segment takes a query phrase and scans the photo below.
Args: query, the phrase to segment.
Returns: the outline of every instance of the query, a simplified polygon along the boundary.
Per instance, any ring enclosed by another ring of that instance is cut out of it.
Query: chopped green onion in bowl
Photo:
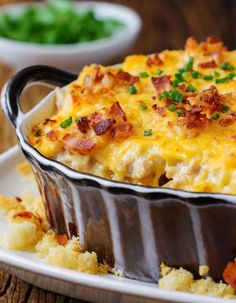
[[[45,6],[40,6],[32,4],[27,5],[20,13],[16,14],[5,12],[0,13],[0,37],[23,42],[42,44],[71,44],[87,42],[102,39],[113,35],[124,28],[125,24],[114,18],[100,18],[96,16],[93,10],[79,11],[75,7],[71,1],[61,0],[48,0]]]

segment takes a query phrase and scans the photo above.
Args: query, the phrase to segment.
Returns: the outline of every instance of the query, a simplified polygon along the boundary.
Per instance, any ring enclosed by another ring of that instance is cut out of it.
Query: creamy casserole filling
[[[57,109],[52,116],[33,127],[28,140],[39,152],[48,157],[59,161],[81,172],[86,172],[114,180],[153,186],[162,186],[192,191],[236,193],[236,122],[236,51],[228,51],[221,41],[210,36],[205,42],[198,43],[193,37],[187,40],[184,50],[167,50],[149,56],[135,55],[127,57],[119,67],[93,65],[85,67],[76,81],[70,84],[67,90],[57,90]]]

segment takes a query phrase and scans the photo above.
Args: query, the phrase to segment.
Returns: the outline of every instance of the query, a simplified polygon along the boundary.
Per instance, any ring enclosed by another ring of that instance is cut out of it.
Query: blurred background
[[[208,36],[217,36],[223,40],[230,49],[236,48],[236,33],[235,29],[236,11],[236,0],[105,0],[108,2],[125,5],[135,10],[140,16],[142,20],[142,28],[138,38],[130,52],[137,53],[153,53],[167,48],[172,49],[182,48],[188,35],[195,36],[198,41],[204,40]],[[14,132],[5,118],[0,108],[0,119],[4,122],[0,124],[0,153],[4,151],[16,142]],[[24,105],[31,106],[40,100],[49,90],[45,89],[32,89],[24,95]],[[14,72],[14,68],[7,66],[4,62],[0,62],[0,89]],[[0,5],[12,3],[19,3],[19,0],[0,0]],[[39,2],[37,1],[27,1],[30,2]],[[108,62],[110,63],[118,63],[117,62]]]
[[[108,2],[122,4],[132,8],[138,12],[142,19],[143,23],[143,27],[138,40],[134,48],[134,52],[139,53],[149,53],[168,48],[181,48],[186,38],[190,35],[195,36],[199,41],[210,35],[215,35],[221,38],[229,48],[236,48],[236,33],[235,29],[236,11],[236,0],[105,0]],[[16,0],[0,0],[0,5],[22,1]],[[38,1],[29,1],[33,3]]]

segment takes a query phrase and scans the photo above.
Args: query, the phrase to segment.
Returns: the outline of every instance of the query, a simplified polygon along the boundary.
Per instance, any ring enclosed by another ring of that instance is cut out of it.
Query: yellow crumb
[[[200,276],[204,276],[208,274],[209,270],[209,267],[205,265],[201,265],[200,267],[199,265],[199,274]]]
[[[27,162],[23,162],[19,164],[16,167],[17,171],[23,175],[26,176],[32,173],[32,170],[30,164]]]
[[[161,266],[161,271],[162,277],[159,281],[159,287],[164,289],[189,292],[194,294],[214,296],[228,298],[236,298],[235,292],[233,288],[226,284],[221,281],[218,283],[214,282],[212,278],[208,277],[195,280],[192,274],[188,271],[182,268],[177,269],[169,267],[163,264]],[[209,269],[207,266],[203,266],[198,270],[205,275]]]

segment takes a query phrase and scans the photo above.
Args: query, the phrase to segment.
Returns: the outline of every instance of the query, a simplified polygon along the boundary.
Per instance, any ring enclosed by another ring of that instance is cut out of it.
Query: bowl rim
[[[81,1],[77,2],[73,1],[76,7],[88,8],[92,8],[96,11],[96,7],[100,7],[107,6],[116,10],[120,10],[122,13],[127,15],[131,21],[126,23],[123,18],[115,17],[125,23],[125,28],[122,30],[108,37],[103,38],[91,41],[81,43],[81,42],[69,44],[44,44],[21,41],[0,37],[0,46],[11,47],[17,47],[18,51],[29,53],[36,52],[34,53],[49,54],[69,52],[80,52],[88,51],[88,52],[101,49],[106,48],[115,44],[124,43],[123,41],[129,40],[133,37],[137,36],[140,31],[142,26],[142,22],[141,18],[137,12],[131,8],[127,6],[119,4],[102,1]],[[0,13],[6,11],[10,12],[14,10],[14,8],[19,8],[27,6],[33,3],[25,2],[20,3],[16,3],[3,5],[0,9]],[[36,6],[42,6],[46,4],[41,2],[32,4]]]
[[[78,77],[76,75],[46,66],[32,66],[27,68],[26,68],[19,72],[10,80],[4,85],[1,95],[1,101],[3,109],[8,118],[15,127],[18,140],[23,151],[29,158],[33,158],[45,171],[51,171],[63,176],[68,179],[77,182],[82,181],[85,185],[86,181],[90,186],[108,190],[112,192],[119,190],[119,194],[129,194],[146,196],[144,195],[166,194],[173,197],[179,197],[187,199],[189,198],[193,199],[204,198],[224,200],[231,203],[236,204],[236,194],[229,194],[213,192],[196,192],[170,188],[148,186],[125,182],[113,180],[75,170],[56,160],[50,159],[42,154],[28,142],[24,129],[26,124],[29,123],[30,118],[33,118],[35,113],[42,109],[49,107],[53,101],[52,97],[55,92],[56,88],[55,88],[34,106],[31,110],[26,113],[22,112],[18,103],[18,114],[13,113],[16,119],[13,123],[6,100],[9,98],[9,86],[12,90],[12,81],[14,84],[14,89],[17,91],[16,83],[13,82],[17,79],[21,81],[22,76],[25,72],[28,76],[34,71],[38,72],[38,70],[45,69],[48,74],[48,70],[63,74],[64,73],[66,78],[74,79],[72,82]],[[61,89],[65,89],[68,85],[68,84],[60,88]],[[29,83],[36,83],[41,81],[32,81]],[[67,80],[66,83],[70,83]],[[15,109],[10,108],[14,111]]]

